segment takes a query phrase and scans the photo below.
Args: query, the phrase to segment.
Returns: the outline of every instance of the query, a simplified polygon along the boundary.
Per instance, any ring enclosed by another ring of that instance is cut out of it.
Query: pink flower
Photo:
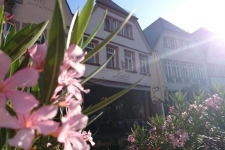
[[[82,133],[81,133],[84,139],[85,140],[90,142],[93,147],[95,144],[95,142],[93,142],[92,134],[89,130],[88,133],[86,131],[82,131]]]
[[[182,117],[186,117],[187,116],[187,112],[183,112],[182,115]]]
[[[57,106],[43,106],[31,114],[27,113],[17,113],[18,119],[18,128],[20,129],[15,136],[11,139],[9,139],[9,144],[12,146],[18,147],[22,148],[26,150],[30,148],[35,136],[35,130],[39,133],[45,135],[45,136],[55,131],[57,128],[59,124],[51,120],[48,120],[56,116],[58,108]]]
[[[85,140],[84,139],[80,131],[87,126],[88,117],[82,114],[81,111],[81,105],[80,107],[81,102],[79,101],[72,101],[69,106],[68,109],[68,113],[62,119],[62,125],[58,130],[51,134],[57,138],[58,142],[64,143],[64,150],[72,150],[72,149],[76,150],[85,149],[89,149],[89,147]]]
[[[135,139],[133,135],[128,135],[128,141],[132,143],[135,142]]]
[[[20,90],[14,90],[14,88],[18,88],[29,87],[34,86],[37,82],[39,76],[37,71],[31,68],[27,68],[17,71],[15,74],[4,81],[5,76],[8,72],[11,64],[11,59],[5,54],[1,51],[0,52],[0,70],[1,68],[0,75],[0,101],[1,101],[5,102],[0,106],[0,109],[5,109],[6,101],[7,103],[7,98],[11,100],[13,108],[18,112],[25,112],[29,111],[33,108],[39,104],[39,103],[34,96],[28,93],[19,91]]]
[[[47,51],[47,47],[46,44],[34,44],[33,46],[28,49],[28,51],[30,55],[33,60],[33,64],[32,67],[40,72],[42,72],[44,68],[44,62],[46,55]]]

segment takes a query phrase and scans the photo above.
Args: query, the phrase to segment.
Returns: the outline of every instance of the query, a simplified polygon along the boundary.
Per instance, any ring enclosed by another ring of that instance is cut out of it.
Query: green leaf
[[[10,39],[15,35],[16,35],[16,25],[14,23],[13,27],[10,32],[7,36],[8,41]]]
[[[3,51],[11,57],[13,63],[16,60],[25,53],[25,51],[35,43],[46,27],[48,23],[48,21],[35,25],[30,26],[32,25],[27,26],[23,29],[18,32],[18,33],[8,40],[2,48]]]
[[[88,38],[82,46],[81,48],[84,49],[88,44],[94,37],[95,36],[102,25],[105,19],[108,12],[108,11],[106,8],[105,14],[102,19],[97,26],[93,32]]]
[[[140,82],[145,79],[148,75],[147,75],[141,79],[127,88],[116,94],[112,96],[111,96],[103,101],[100,102],[94,105],[87,110],[85,110],[82,112],[86,115],[89,115],[105,107],[117,99],[125,94],[138,84]]]
[[[94,2],[94,0],[88,0],[84,6],[80,14],[77,18],[77,20],[74,27],[73,26],[73,30],[71,38],[70,44],[78,44],[82,37],[90,19],[92,13]]]
[[[5,135],[7,134],[7,130],[3,128],[0,128],[0,142],[1,140],[0,145],[0,149],[3,150],[3,146],[4,147],[6,142],[6,138]]]
[[[93,122],[103,114],[103,112],[99,113],[97,116],[89,117],[88,121],[88,125],[89,125]]]
[[[114,54],[109,57],[111,58],[108,58],[106,62],[101,65],[98,69],[93,72],[87,77],[81,81],[81,84],[84,84],[85,83],[94,76],[105,67],[110,60],[111,60],[114,55]]]
[[[11,64],[10,72],[10,76],[12,76],[16,71],[20,65],[19,59],[18,59]]]
[[[5,17],[4,10],[4,6],[1,6],[0,9],[0,35],[2,35],[2,30]],[[1,38],[1,37],[0,36],[0,38]],[[2,39],[1,40],[2,42]]]
[[[65,35],[64,24],[64,20],[62,12],[62,7],[61,0],[57,0],[56,2],[54,11],[51,25],[49,33],[48,46],[45,62],[44,68],[43,79],[43,91],[42,100],[45,104],[49,103],[51,97],[58,83],[58,77],[60,73],[60,65],[62,65],[64,56],[65,44]]]
[[[78,14],[79,12],[79,8],[78,8],[75,13],[73,17],[71,22],[70,27],[68,34],[66,46],[67,50],[69,47],[71,38],[72,32],[74,25],[75,22]]]
[[[39,100],[40,96],[39,98],[40,94],[40,89],[38,83],[36,85],[31,88],[31,92],[36,98],[37,99]]]
[[[119,26],[105,39],[93,49],[86,55],[84,60],[81,62],[83,63],[87,61],[88,60],[97,53],[104,47],[108,44],[111,39],[115,37],[127,22],[129,20],[133,13],[135,9],[127,16],[127,17],[120,26]]]
[[[18,71],[19,70],[27,67],[30,61],[30,56],[28,55],[26,55],[24,59],[22,61],[20,65],[17,70]]]

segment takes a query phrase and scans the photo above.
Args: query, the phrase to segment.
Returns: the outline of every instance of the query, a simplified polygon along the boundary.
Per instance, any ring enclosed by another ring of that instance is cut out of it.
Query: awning
[[[160,61],[158,57],[157,51],[153,51],[152,54],[152,60],[150,65],[151,69],[151,98],[153,102],[153,103],[158,102],[165,102],[165,101],[167,98],[167,84],[162,67],[160,63]]]
[[[90,79],[89,82],[104,86],[109,87],[120,88],[124,89],[129,87],[131,84],[127,83],[120,82],[114,81],[105,80],[99,79]],[[133,88],[134,89],[136,90],[149,91],[150,86],[138,85]]]

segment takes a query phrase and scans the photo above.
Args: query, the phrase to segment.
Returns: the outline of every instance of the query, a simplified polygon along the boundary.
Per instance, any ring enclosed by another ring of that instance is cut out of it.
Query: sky
[[[142,29],[144,29],[160,17],[161,17],[175,25],[186,31],[191,33],[198,29],[202,27],[217,34],[225,39],[225,0],[112,0],[117,4],[126,10],[131,11],[136,8],[135,14]],[[82,10],[83,5],[85,4],[86,0],[67,0],[73,13],[79,6]]]

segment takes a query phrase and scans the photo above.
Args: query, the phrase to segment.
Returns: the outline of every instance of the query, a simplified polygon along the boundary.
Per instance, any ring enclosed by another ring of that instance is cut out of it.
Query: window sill
[[[118,35],[125,38],[132,40],[134,40],[133,37],[129,37],[122,35],[118,33],[117,35]],[[111,33],[112,31],[107,29],[103,29],[106,31]]]
[[[126,72],[133,73],[137,74],[137,71],[135,71],[125,70]]]
[[[122,70],[120,68],[116,67],[105,66],[107,67],[105,68],[117,70]]]
[[[96,63],[85,62],[85,64],[97,66],[100,66],[100,64]]]

